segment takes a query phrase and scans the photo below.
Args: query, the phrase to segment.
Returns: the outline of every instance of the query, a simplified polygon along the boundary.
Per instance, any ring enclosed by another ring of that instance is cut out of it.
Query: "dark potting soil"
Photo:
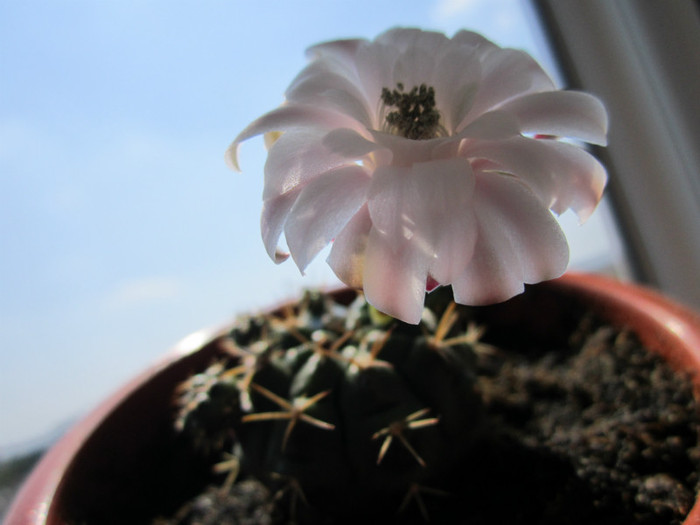
[[[431,523],[483,525],[505,524],[576,525],[672,525],[681,523],[692,506],[698,489],[700,450],[698,446],[698,413],[690,380],[672,371],[660,358],[647,352],[632,335],[587,319],[569,337],[569,346],[555,349],[511,349],[506,338],[497,347],[483,346],[478,353],[478,387],[486,406],[488,429],[468,461],[458,466],[449,485],[457,488],[448,495],[424,492],[408,503],[416,511],[397,514],[394,523],[424,523],[426,514]],[[312,506],[289,492],[276,492],[251,479],[241,479],[229,490],[221,490],[221,476],[200,495],[184,505],[173,518],[155,520],[156,525],[342,523],[342,519],[327,520],[315,515]],[[370,516],[364,523],[392,523],[384,517],[373,522]]]

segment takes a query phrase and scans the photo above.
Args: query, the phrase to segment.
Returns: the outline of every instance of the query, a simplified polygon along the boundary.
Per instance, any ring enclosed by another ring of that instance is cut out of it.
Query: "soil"
[[[587,317],[567,331],[565,347],[543,347],[531,341],[524,347],[517,333],[487,333],[484,343],[497,342],[499,348],[483,345],[478,353],[478,387],[487,409],[487,431],[466,463],[456,466],[451,495],[421,492],[407,504],[415,506],[415,523],[425,522],[421,505],[431,523],[463,524],[618,525],[680,525],[696,498],[700,468],[700,450],[698,446],[698,414],[691,381],[671,370],[661,359],[645,350],[633,336]],[[186,504],[170,518],[157,518],[155,525],[342,523],[342,519],[328,520],[314,515],[313,509],[286,493],[275,493],[253,479],[241,479],[228,490],[222,490],[222,477],[217,477],[204,492]],[[396,523],[408,523],[405,513]]]

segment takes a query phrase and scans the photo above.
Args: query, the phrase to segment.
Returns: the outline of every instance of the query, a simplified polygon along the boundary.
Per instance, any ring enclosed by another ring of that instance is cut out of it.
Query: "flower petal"
[[[520,134],[520,126],[518,120],[513,114],[504,111],[496,110],[485,113],[462,129],[455,137],[485,140],[498,140],[507,139]]]
[[[558,224],[551,214],[528,188],[513,177],[491,173],[478,173],[474,200],[478,222],[478,238],[472,259],[465,272],[452,282],[455,299],[458,303],[473,305],[489,304],[503,301],[522,292],[526,283],[533,283],[560,276],[566,268],[568,261],[568,244]]]
[[[389,45],[395,47],[403,53],[412,51],[417,48],[425,48],[435,50],[439,47],[449,43],[449,39],[442,33],[431,31],[426,31],[415,28],[407,28],[397,27],[388,30],[378,36],[374,41],[376,44]]]
[[[353,118],[345,114],[332,110],[306,105],[284,105],[264,115],[253,122],[240,133],[226,151],[225,160],[232,169],[240,171],[238,160],[238,150],[240,143],[254,136],[271,131],[286,131],[290,129],[302,127],[315,127],[325,129],[332,129],[338,127],[348,127],[360,130],[365,128]]]
[[[495,44],[483,36],[475,32],[466,30],[460,30],[453,36],[452,41],[461,45],[469,46],[471,48],[479,52],[480,56],[485,56],[490,52],[500,49]]]
[[[408,323],[416,324],[420,321],[423,309],[428,272],[427,267],[427,259],[408,242],[398,243],[373,227],[369,233],[364,263],[363,288],[367,301],[382,312]]]
[[[329,41],[310,46],[306,51],[306,56],[311,59],[315,59],[329,56],[351,62],[359,46],[367,41],[363,39],[345,39],[341,40]]]
[[[463,271],[471,259],[476,241],[476,222],[473,211],[474,176],[469,163],[458,157],[413,165],[413,171],[420,201],[415,208],[414,220],[420,227],[418,228],[426,244],[432,245],[432,258],[428,269],[433,278],[443,284],[449,283]]]
[[[496,141],[473,141],[464,147],[461,154],[471,159],[487,159],[497,164],[491,169],[510,173],[526,183],[545,205],[557,213],[563,213],[567,208],[572,208],[583,222],[592,212],[600,200],[607,178],[605,170],[597,160],[584,150],[573,145],[552,140],[540,140],[521,137],[514,137],[508,140]]]
[[[373,108],[369,107],[364,97],[364,93],[358,84],[357,73],[353,67],[350,71],[345,65],[331,59],[320,59],[311,63],[299,74],[286,91],[285,96],[288,102],[323,107],[351,115],[365,126],[372,126],[371,114]]]
[[[558,205],[552,207],[554,212],[561,214],[568,208],[572,209],[578,217],[580,223],[585,222],[596,208],[602,197],[607,181],[607,173],[605,168],[598,160],[585,150],[569,144],[557,142],[552,142],[548,147],[555,151],[563,168],[557,170],[562,179],[559,189]]]
[[[608,119],[606,111],[599,99],[587,93],[571,91],[552,91],[519,97],[504,105],[500,109],[514,114],[520,122],[520,131],[524,133],[537,133],[579,139],[593,144],[602,145],[607,144],[607,137]]]
[[[474,101],[469,114],[457,128],[457,130],[486,112],[497,108],[503,103],[513,98],[526,94],[555,89],[552,81],[537,62],[524,52],[512,49],[503,49],[481,45],[482,77]]]
[[[366,101],[375,102],[378,109],[383,87],[393,87],[394,81],[394,69],[399,52],[395,47],[384,45],[373,45],[369,42],[359,46],[356,55],[356,65],[359,81],[365,94]],[[378,130],[381,126],[378,113],[375,109],[375,118],[371,127]]]
[[[285,235],[292,257],[302,273],[314,257],[337,235],[365,201],[370,179],[369,174],[361,166],[353,165],[326,172],[307,184],[302,190],[287,218],[285,229]]]
[[[449,40],[442,34],[433,32],[404,30],[399,37],[398,33],[393,33],[400,38],[394,38],[390,45],[395,46],[401,51],[394,64],[392,84],[384,86],[393,89],[400,82],[409,90],[415,86],[419,86],[424,83],[432,84],[435,77],[434,73],[436,62],[436,58],[444,53],[445,47],[449,45]]]
[[[364,263],[368,237],[372,224],[366,202],[350,220],[334,240],[327,262],[340,280],[350,287],[363,288]]]
[[[436,65],[431,82],[436,94],[436,102],[442,117],[442,124],[450,134],[454,134],[458,127],[470,110],[476,94],[481,74],[481,65],[478,54],[473,50],[463,46],[451,46],[446,48],[444,52],[434,58]]]
[[[377,151],[376,165],[385,165],[392,164],[396,166],[409,166],[415,163],[430,161],[434,158],[439,157],[441,152],[450,151],[456,152],[460,139],[456,138],[423,140],[413,140],[407,139],[401,136],[379,131],[372,131],[372,140],[384,148]]]
[[[428,269],[433,277],[443,284],[448,283],[463,271],[472,256],[476,235],[476,225],[473,213],[473,200],[474,178],[469,161],[458,157],[412,164],[409,168],[381,167],[375,171],[368,198],[369,210],[375,229],[388,237],[387,243],[395,242],[395,249],[411,250],[428,261]]]
[[[324,143],[325,136],[328,134],[327,130],[312,129],[297,129],[282,134],[270,149],[265,167],[265,181],[263,195],[263,199],[267,200],[287,192],[298,186],[303,185],[312,180],[320,174],[353,161],[342,154],[331,151]]]
[[[341,128],[330,131],[323,139],[323,144],[329,151],[342,156],[347,159],[360,159],[365,156],[380,149],[385,149],[384,146],[368,140],[354,130],[344,128]]]
[[[261,231],[263,240],[267,253],[274,262],[278,264],[289,258],[289,254],[280,250],[278,246],[279,239],[290,211],[300,192],[300,188],[296,189],[263,202],[263,207],[261,217]]]

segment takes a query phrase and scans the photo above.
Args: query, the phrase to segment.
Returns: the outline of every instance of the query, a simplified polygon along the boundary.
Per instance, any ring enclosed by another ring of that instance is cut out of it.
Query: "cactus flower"
[[[438,285],[451,285],[456,303],[478,305],[503,301],[522,292],[525,283],[535,283],[562,275],[568,263],[568,245],[554,215],[572,209],[583,222],[599,203],[607,177],[601,163],[570,139],[601,145],[606,143],[607,116],[601,101],[587,93],[558,90],[542,68],[525,52],[499,47],[477,34],[461,30],[451,38],[439,33],[400,28],[385,32],[372,41],[357,39],[326,42],[309,48],[310,62],[288,86],[283,104],[250,124],[234,141],[226,153],[228,163],[237,170],[239,143],[263,133],[271,145],[266,163],[261,225],[264,244],[271,258],[279,263],[290,255],[302,272],[319,252],[332,241],[328,262],[340,280],[350,286],[363,289],[368,302],[383,312],[410,323],[420,322],[426,293]],[[283,232],[289,253],[277,246]]]

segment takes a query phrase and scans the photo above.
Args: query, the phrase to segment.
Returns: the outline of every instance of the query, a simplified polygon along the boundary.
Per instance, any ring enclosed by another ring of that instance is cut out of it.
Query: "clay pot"
[[[228,330],[224,328],[194,333],[183,340],[162,362],[135,379],[104,402],[65,435],[43,458],[26,481],[14,501],[6,518],[6,525],[56,525],[76,522],[101,523],[124,523],[124,508],[134,515],[152,516],[155,508],[164,512],[175,509],[183,499],[195,494],[202,486],[206,475],[201,466],[187,463],[178,452],[178,443],[172,441],[171,401],[174,387],[194,371],[203,369],[217,352],[216,340]],[[650,350],[660,354],[674,367],[693,373],[700,395],[700,316],[652,291],[599,276],[570,273],[557,280],[529,287],[526,293],[500,305],[484,308],[484,317],[508,330],[517,323],[549,338],[557,328],[571,322],[569,303],[591,309],[613,325],[630,328]],[[685,520],[684,525],[700,524],[700,503],[696,503]]]

